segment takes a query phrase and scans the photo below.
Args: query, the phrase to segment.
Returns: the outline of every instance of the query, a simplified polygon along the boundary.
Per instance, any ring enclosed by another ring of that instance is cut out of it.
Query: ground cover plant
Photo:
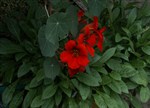
[[[8,14],[1,17],[0,28],[0,78],[1,88],[0,86],[3,107],[6,108],[81,108],[142,108],[144,103],[148,101],[150,97],[150,87],[149,89],[150,77],[150,6],[146,0],[140,7],[138,2],[128,2],[125,0],[46,0],[42,1],[34,0],[25,0],[21,9],[15,8],[7,13]]]

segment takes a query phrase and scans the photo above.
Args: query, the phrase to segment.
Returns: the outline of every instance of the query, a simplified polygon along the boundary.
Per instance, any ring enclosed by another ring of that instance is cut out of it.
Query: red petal
[[[68,61],[68,67],[72,69],[76,69],[80,67],[80,66],[77,61],[77,57],[73,57],[69,60]]]
[[[80,71],[78,72],[84,72],[85,71],[85,67],[81,66],[78,70]]]
[[[90,28],[91,24],[89,24],[85,26],[81,31],[82,32],[84,32],[84,34],[89,35],[90,33]]]
[[[88,51],[93,58],[94,55],[95,49],[94,51],[93,47],[86,45],[88,46],[86,46]]]
[[[60,55],[60,59],[61,61],[67,63],[65,62],[69,62],[67,61],[71,58],[72,54],[66,51],[63,51]]]
[[[83,10],[79,10],[77,14],[78,17],[80,17],[84,16],[84,11]]]
[[[101,32],[97,30],[94,31],[98,34],[98,41],[103,42],[104,41],[104,37],[102,33],[103,32]]]
[[[87,43],[92,47],[96,44],[96,36],[97,35],[93,34],[87,39]]]
[[[80,56],[76,59],[78,60],[78,64],[80,64],[80,66],[84,66],[84,67],[88,65],[89,62],[88,57],[84,56]]]
[[[102,27],[99,31],[101,33],[103,33],[106,29],[106,27]]]
[[[102,53],[103,47],[103,43],[99,41],[97,44],[97,46]]]
[[[82,33],[78,35],[80,36],[77,38],[77,42],[80,44],[82,44],[84,41],[84,36],[86,36]]]
[[[96,30],[98,27],[98,17],[96,16],[95,15],[93,19],[94,19],[93,25]]]
[[[77,73],[78,73],[78,69],[72,69],[70,68],[68,69],[69,75],[71,78]]]
[[[67,50],[71,50],[76,46],[76,42],[73,40],[69,40],[65,45],[65,49]]]
[[[89,55],[88,54],[87,50],[84,44],[79,44],[77,47],[77,48],[79,51],[79,56],[84,55],[85,56]]]
[[[89,34],[91,29],[92,31],[94,28],[93,27],[93,23],[89,23],[91,24],[87,24],[81,31],[85,33],[85,34]]]
[[[104,38],[104,37],[102,33],[99,33],[99,37],[98,41],[102,42],[103,44]]]

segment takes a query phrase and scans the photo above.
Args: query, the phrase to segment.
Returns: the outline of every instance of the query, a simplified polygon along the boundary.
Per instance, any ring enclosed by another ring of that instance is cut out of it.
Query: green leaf
[[[105,102],[108,107],[109,108],[119,108],[117,106],[117,102],[108,95],[103,93],[103,95],[101,92],[101,96],[102,95]]]
[[[41,108],[53,108],[54,106],[54,100],[50,98],[50,99],[46,100],[45,99]]]
[[[22,44],[27,52],[33,54],[33,53],[37,53],[37,48],[32,44],[34,43],[29,42],[31,41],[25,40],[22,42]]]
[[[41,19],[41,21],[46,20],[47,20],[47,14],[45,10],[44,6],[41,5],[43,4],[38,4],[37,9],[36,7],[35,18],[40,21]]]
[[[121,70],[121,61],[116,59],[111,59],[106,63],[109,68],[113,70],[117,71]],[[115,64],[115,65],[114,66],[114,64]]]
[[[37,87],[40,83],[41,82],[38,82],[36,77],[34,77],[31,81],[29,85],[30,89],[31,88]]]
[[[79,92],[83,100],[86,100],[88,97],[90,93],[91,92],[90,87],[87,86],[83,84],[80,84],[78,90],[79,88]]]
[[[66,13],[67,11],[67,15],[70,19],[69,18],[70,22],[69,20],[69,25],[68,25],[70,29],[69,29],[74,38],[78,37],[77,36],[78,28],[78,21],[77,12],[77,8],[76,7],[71,5],[71,6],[67,8]]]
[[[67,35],[69,30],[68,21],[69,23],[68,18],[65,13],[56,13],[58,14],[54,14],[49,17],[47,21],[45,35],[46,33],[46,38],[47,40],[55,45],[56,44],[58,44],[58,42],[61,38],[62,39],[66,37],[66,33]]]
[[[6,88],[2,94],[2,101],[4,105],[4,106],[8,105],[11,100],[12,100],[14,92],[15,92],[16,86],[18,82],[19,81],[17,81],[13,83]]]
[[[117,80],[121,80],[121,77],[119,73],[117,72],[112,72],[109,74],[113,79]]]
[[[13,35],[15,39],[18,39],[16,40],[20,41],[20,29],[17,23],[17,21],[11,18],[9,19],[7,19],[6,23],[9,30]]]
[[[112,93],[111,95],[111,99],[112,98],[117,102],[118,108],[126,108],[126,107],[123,101],[119,95],[120,94]]]
[[[148,87],[141,87],[140,92],[140,98],[143,103],[149,102],[148,101],[150,98],[150,91]]]
[[[55,102],[57,106],[61,103],[62,98],[62,94],[61,91],[57,91],[55,95]]]
[[[137,22],[133,24],[129,27],[129,31],[131,31],[131,34],[137,35],[140,35],[143,30],[142,26],[142,22],[138,21],[140,22]],[[138,36],[136,37],[139,38]]]
[[[68,88],[61,87],[62,91],[69,97],[71,97],[72,91],[72,89]]]
[[[55,52],[58,48],[58,44],[53,44],[48,40],[46,39],[45,34],[45,26],[42,26],[39,31],[38,36],[38,40],[41,52],[43,56],[48,57],[53,57],[55,54]]]
[[[111,89],[107,86],[103,85],[105,86],[102,86],[103,89],[106,94],[110,95]]]
[[[47,78],[51,78],[52,80],[56,79],[54,78],[59,75],[60,71],[60,66],[58,62],[55,58],[46,58],[43,65],[44,65],[44,69],[45,75]]]
[[[126,54],[120,53],[116,53],[115,56],[119,58],[123,59],[127,61],[129,61],[129,56]]]
[[[31,89],[27,94],[24,99],[22,107],[24,108],[28,108],[30,105],[36,93],[36,89],[31,90],[33,89]]]
[[[97,64],[99,64],[97,65],[105,63],[107,61],[115,54],[116,48],[111,48],[106,51],[104,53],[100,59],[99,58],[98,62],[94,63]]]
[[[20,52],[24,52],[24,51],[21,46],[18,45],[14,43],[7,39],[3,38],[1,38],[0,41],[0,54],[12,54]]]
[[[138,72],[138,74],[137,74],[132,77],[131,78],[132,81],[138,84],[145,86],[147,86],[148,82],[148,79],[147,74],[144,69],[139,69]]]
[[[119,94],[121,94],[122,90],[120,85],[118,81],[113,81],[107,85],[115,92]]]
[[[121,91],[128,94],[129,93],[128,88],[125,82],[121,81],[118,82],[121,88]]]
[[[26,53],[16,53],[15,56],[15,60],[18,61],[22,59],[22,58],[26,56]]]
[[[78,108],[78,106],[74,99],[69,99],[69,108]]]
[[[42,69],[38,70],[38,72],[36,74],[36,78],[37,82],[38,82],[44,79],[45,75],[44,73],[44,69]]]
[[[29,72],[31,68],[31,64],[29,63],[25,63],[25,62],[19,67],[17,75],[19,76],[17,77],[22,77],[23,76]]]
[[[130,33],[129,29],[122,27],[122,29],[126,34],[128,37],[131,37],[131,31]],[[124,37],[125,40],[129,40],[129,38]]]
[[[77,88],[79,87],[79,81],[76,79],[71,79],[72,84]]]
[[[135,8],[133,8],[130,12],[128,16],[127,17],[127,21],[128,19],[127,24],[128,26],[132,24],[135,20],[137,16],[137,9]]]
[[[129,90],[130,89],[134,89],[139,85],[131,81],[127,81],[129,82],[126,82],[126,84]]]
[[[108,74],[107,70],[103,67],[95,67],[94,69],[99,72],[106,75]]]
[[[108,84],[112,82],[112,78],[111,78],[108,76],[104,75],[103,77],[102,75],[102,85],[104,85]]]
[[[9,108],[18,108],[22,102],[23,100],[23,96],[24,92],[20,92],[16,94],[12,99],[12,100],[9,105]]]
[[[89,86],[94,86],[92,87],[97,86],[99,86],[99,82],[98,84],[99,81],[96,79],[94,79],[96,78],[88,74],[84,73],[80,73],[77,77],[78,80],[83,83]]]
[[[115,36],[115,42],[119,42],[123,39],[118,32]]]
[[[79,104],[80,108],[90,108],[90,107],[87,102],[83,101],[82,100]]]
[[[51,1],[53,5],[57,5],[61,0],[53,0]]]
[[[99,55],[95,53],[94,57],[90,58],[93,60],[90,61],[90,65],[97,62],[100,58],[100,56]]]
[[[133,97],[132,98],[131,100],[130,98],[132,105],[136,108],[142,108],[142,104],[141,103],[137,98]]]
[[[13,79],[14,76],[14,73],[15,73],[15,65],[14,64],[11,64],[10,62],[11,66],[10,65],[5,65],[10,67],[7,67],[7,70],[5,71],[5,73],[3,77],[4,80],[3,80],[5,82],[11,83]],[[11,66],[13,66],[11,67]]]
[[[69,88],[69,81],[65,80],[62,81],[58,84],[65,88]]]
[[[95,94],[94,97],[95,102],[98,107],[101,108],[107,108],[107,105],[101,95]]]
[[[150,7],[148,1],[149,3],[149,0],[145,0],[145,2],[143,6],[142,5],[142,9],[141,7],[138,14],[139,17],[150,16]]]
[[[144,42],[150,39],[150,35],[149,37],[150,33],[150,29],[149,26],[147,30],[146,28],[146,32],[145,30],[141,38],[141,41]]]
[[[31,104],[31,107],[39,107],[43,104],[43,100],[42,100],[40,95],[38,96],[36,96],[33,100]]]
[[[150,55],[150,46],[144,46],[146,47],[142,47],[142,50],[145,54]]]
[[[121,76],[126,78],[131,77],[137,74],[138,72],[138,71],[134,69],[134,67],[129,64],[125,64],[121,66],[123,67],[122,68],[119,72]]]
[[[136,68],[141,69],[139,68],[144,68],[146,66],[146,62],[142,61],[144,60],[137,59],[132,61],[131,60],[131,64]]]
[[[112,13],[112,21],[113,23],[116,19],[116,17],[117,19],[120,13],[120,7],[119,9],[118,7],[114,9]]]
[[[100,75],[96,70],[92,69],[90,73],[92,76],[96,78],[96,80],[99,80],[97,81],[102,82],[102,79]]]
[[[106,5],[107,1],[105,0],[89,0],[88,5],[89,11],[91,15],[95,16],[99,16],[101,13],[106,7]]]
[[[27,22],[23,21],[22,21],[19,23],[21,28],[26,35],[31,39],[35,39],[36,36],[37,38],[37,32],[34,30],[36,29],[34,29],[27,24]]]
[[[52,84],[53,85],[50,85],[44,89],[42,95],[42,99],[47,99],[51,97],[56,93],[57,87],[58,86],[56,86]]]

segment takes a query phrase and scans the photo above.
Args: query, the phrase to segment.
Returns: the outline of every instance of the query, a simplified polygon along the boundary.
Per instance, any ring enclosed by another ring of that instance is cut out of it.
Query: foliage
[[[52,8],[48,14],[46,8],[36,0],[26,0],[27,5],[30,7],[26,14],[18,16],[18,14],[11,14],[0,22],[1,27],[0,32],[1,35],[0,40],[0,76],[2,79],[3,86],[6,87],[2,95],[2,99],[4,107],[15,108],[60,108],[121,108],[119,107],[128,108],[142,108],[142,103],[147,102],[150,98],[150,90],[149,86],[150,82],[150,37],[150,7],[146,1],[140,8],[134,1],[129,3],[124,0],[82,0],[83,4],[88,8],[84,16],[88,23],[92,22],[94,15],[98,16],[99,22],[99,29],[106,25],[107,29],[104,33],[104,39],[103,52],[99,52],[99,48],[95,48],[95,56],[93,57],[89,56],[90,62],[86,67],[86,72],[77,74],[70,78],[66,66],[61,62],[59,57],[66,42],[71,39],[76,39],[83,25],[78,24],[77,12],[81,9],[73,1],[63,0],[52,0],[51,3]]]

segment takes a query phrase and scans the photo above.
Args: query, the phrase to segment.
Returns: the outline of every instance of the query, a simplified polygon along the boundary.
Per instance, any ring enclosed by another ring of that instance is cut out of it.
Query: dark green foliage
[[[124,108],[142,108],[142,103],[146,103],[150,98],[150,90],[149,86],[150,82],[150,28],[150,11],[148,3],[146,2],[139,8],[135,2],[126,3],[126,0],[114,0],[111,2],[108,0],[83,0],[83,3],[88,9],[85,14],[85,18],[90,22],[93,16],[96,15],[99,17],[99,27],[106,26],[107,30],[104,34],[104,43],[103,52],[99,52],[96,48],[95,56],[90,58],[90,62],[86,69],[86,73],[80,73],[71,78],[69,76],[65,65],[60,62],[59,54],[62,51],[67,40],[76,38],[81,28],[78,22],[77,12],[79,8],[73,1],[63,0],[51,0],[52,10],[48,14],[43,4],[42,4],[36,0],[28,0],[26,1],[28,8],[26,14],[23,15],[19,14],[20,19],[18,20],[17,14],[12,13],[0,23],[0,33],[2,37],[0,37],[0,77],[2,80],[2,84],[5,88],[2,94],[3,105],[12,108],[68,108]]]

